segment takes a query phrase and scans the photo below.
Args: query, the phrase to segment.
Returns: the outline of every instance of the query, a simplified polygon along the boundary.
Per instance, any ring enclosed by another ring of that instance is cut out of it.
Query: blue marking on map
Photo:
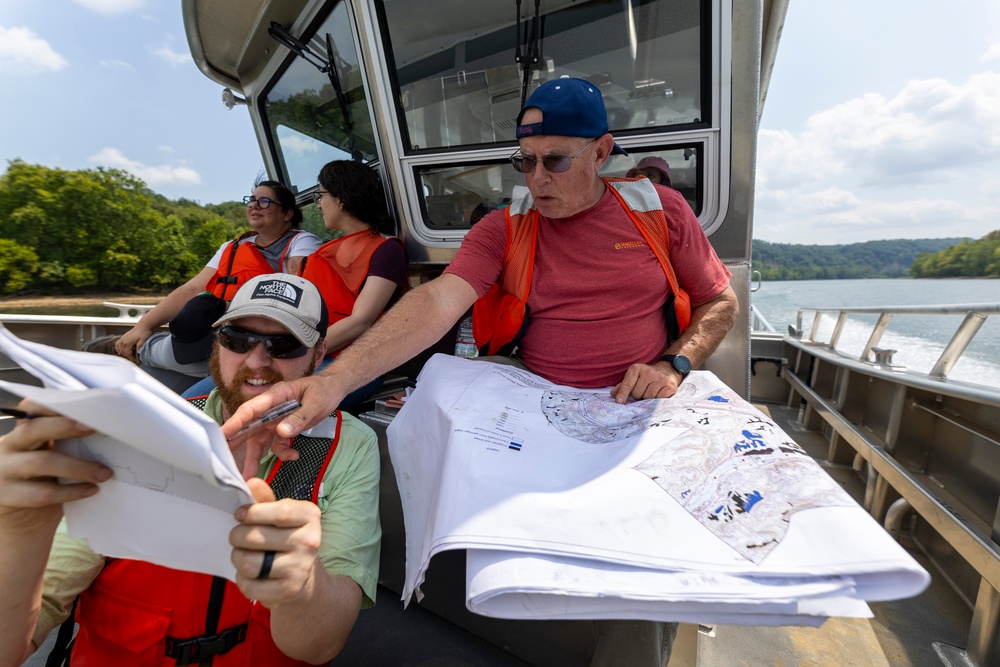
[[[707,400],[720,403],[730,403],[731,401],[727,398],[723,396],[717,395],[712,395],[707,398]]]
[[[747,495],[743,508],[745,512],[749,512],[755,504],[763,499],[763,495],[760,491],[754,490]]]
[[[761,436],[749,430],[743,430],[742,435],[747,439],[734,443],[734,452],[741,452],[754,449],[767,448],[767,444]]]

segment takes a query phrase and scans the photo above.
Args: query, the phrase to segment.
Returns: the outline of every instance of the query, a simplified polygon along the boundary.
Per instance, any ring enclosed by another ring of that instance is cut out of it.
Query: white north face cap
[[[256,276],[239,288],[224,315],[213,324],[217,327],[236,318],[255,316],[267,318],[284,326],[301,342],[308,347],[313,347],[326,333],[328,322],[327,309],[319,291],[314,284],[303,278],[292,274],[275,273]]]

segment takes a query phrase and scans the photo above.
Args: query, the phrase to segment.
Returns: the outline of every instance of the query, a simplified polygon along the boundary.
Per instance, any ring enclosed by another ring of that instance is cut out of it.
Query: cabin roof
[[[182,11],[189,47],[196,64],[208,78],[241,93],[245,84],[255,81],[278,45],[266,32],[273,20],[285,26],[292,26],[308,4],[310,0],[182,0]],[[789,0],[763,0],[763,14],[760,82],[760,108],[762,109]]]

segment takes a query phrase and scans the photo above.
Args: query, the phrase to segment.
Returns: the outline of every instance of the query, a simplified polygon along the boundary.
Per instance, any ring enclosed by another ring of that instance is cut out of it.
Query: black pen
[[[17,419],[31,419],[36,416],[16,408],[0,406],[0,413],[4,414]]]

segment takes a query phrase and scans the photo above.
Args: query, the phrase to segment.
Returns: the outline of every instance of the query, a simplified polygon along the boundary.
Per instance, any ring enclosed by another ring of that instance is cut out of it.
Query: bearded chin
[[[253,377],[257,377],[273,384],[285,380],[284,376],[272,368],[264,368],[254,371],[244,366],[239,369],[231,382],[227,384],[222,381],[219,353],[220,346],[216,342],[209,360],[210,372],[223,405],[228,415],[232,415],[249,397],[244,394],[242,387],[246,380]],[[302,377],[312,375],[320,360],[319,355],[320,349],[316,348],[313,352],[313,362]]]

